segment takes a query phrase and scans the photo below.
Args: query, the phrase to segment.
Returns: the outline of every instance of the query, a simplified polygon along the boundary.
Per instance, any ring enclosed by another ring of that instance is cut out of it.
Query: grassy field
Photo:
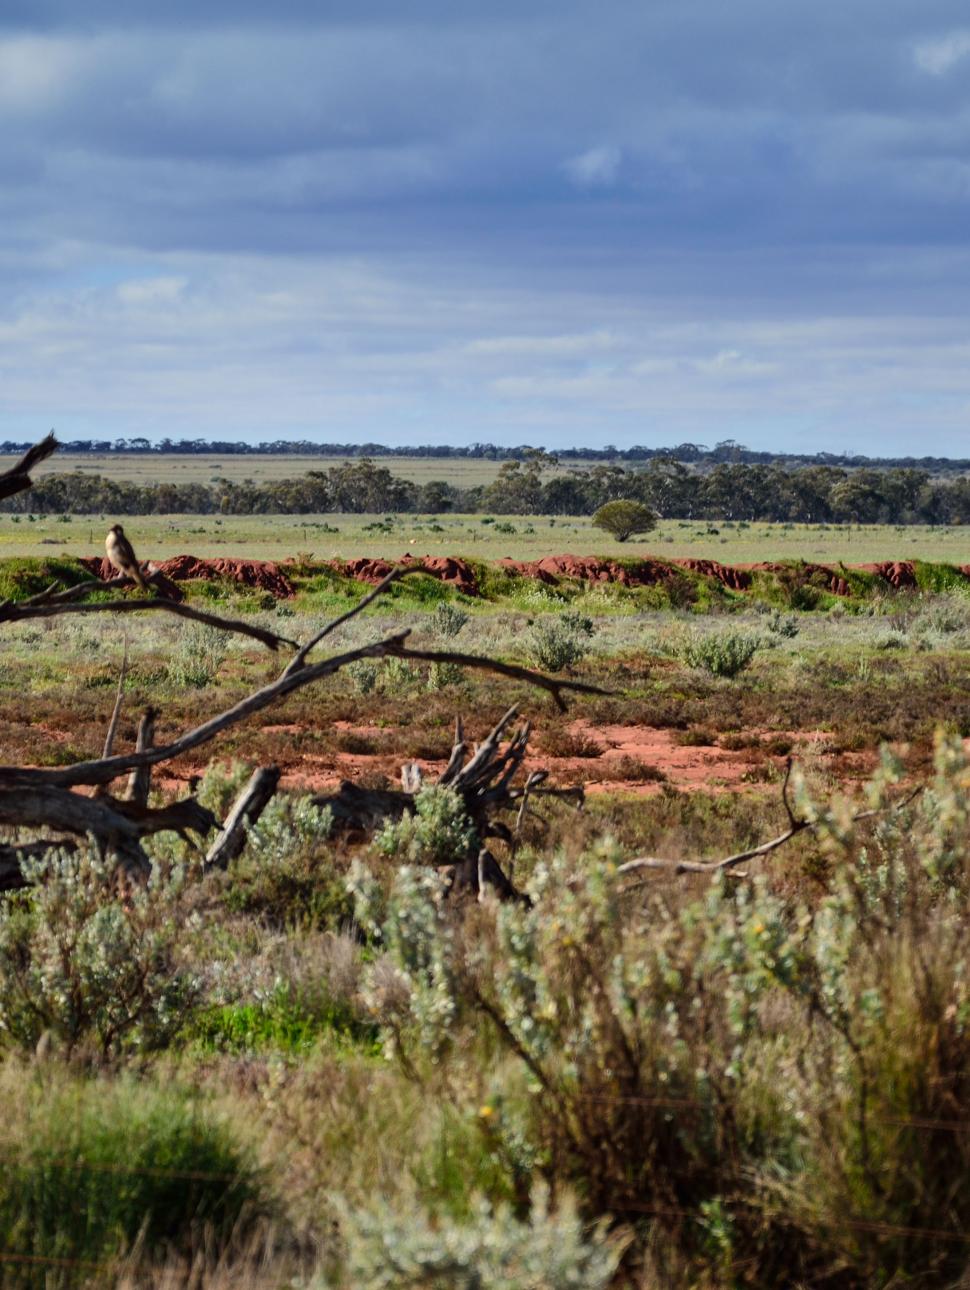
[[[818,563],[860,563],[913,558],[970,565],[970,527],[828,526],[665,521],[645,539],[619,543],[592,526],[588,518],[498,517],[488,524],[479,516],[363,516],[359,515],[218,517],[206,516],[75,517],[66,519],[50,516],[31,521],[24,517],[0,515],[0,557],[51,554],[89,555],[100,551],[108,525],[122,519],[142,559],[163,559],[183,552],[203,557],[229,556],[277,560],[308,551],[320,560],[361,555],[395,558],[403,554],[462,555],[489,560],[505,557],[529,560],[560,553],[711,558],[727,564],[798,558]]]
[[[318,456],[278,455],[207,455],[81,454],[58,453],[35,469],[35,476],[78,472],[146,485],[161,480],[178,484],[252,481],[256,483],[300,477],[310,470],[325,470],[354,459]],[[478,459],[450,459],[398,457],[380,457],[377,462],[397,476],[422,484],[435,480],[444,480],[456,486],[465,487],[488,484],[498,475],[502,462]],[[13,464],[16,458],[0,455],[0,471]]]

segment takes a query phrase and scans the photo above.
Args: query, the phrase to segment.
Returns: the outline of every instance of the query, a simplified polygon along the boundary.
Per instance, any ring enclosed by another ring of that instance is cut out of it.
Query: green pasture
[[[258,484],[301,477],[311,470],[326,470],[358,458],[290,455],[269,455],[168,454],[156,456],[136,453],[74,454],[59,452],[35,469],[35,477],[78,472],[94,476],[108,476],[120,482],[131,482],[144,486],[161,482],[177,484],[209,484],[229,482],[252,482]],[[396,476],[422,484],[439,479],[463,488],[490,484],[498,474],[503,462],[482,459],[381,457],[377,462]],[[16,457],[0,455],[0,472],[15,463]],[[580,462],[573,469],[588,467],[589,463]]]
[[[538,559],[547,554],[573,553],[631,557],[653,555],[663,558],[691,557],[715,559],[723,563],[747,563],[765,560],[802,559],[810,562],[851,564],[890,560],[917,559],[970,565],[970,527],[830,526],[753,523],[666,521],[644,539],[619,543],[592,526],[588,517],[469,516],[463,515],[385,517],[372,515],[266,516],[51,516],[31,518],[0,514],[0,557],[100,554],[108,525],[121,520],[143,559],[163,559],[180,553],[278,560],[304,552],[319,560],[365,556],[395,558],[405,554],[459,555],[488,560],[503,558]]]

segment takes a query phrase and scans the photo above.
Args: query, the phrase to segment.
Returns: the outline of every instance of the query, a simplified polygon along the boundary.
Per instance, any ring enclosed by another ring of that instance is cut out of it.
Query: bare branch
[[[34,466],[54,453],[60,446],[52,430],[44,439],[32,446],[18,463],[0,475],[0,500],[30,488],[32,484],[30,472]]]
[[[150,790],[151,767],[146,765],[138,767],[131,772],[128,784],[128,800],[143,808],[147,807]],[[152,707],[148,707],[143,715],[139,724],[136,740],[136,752],[142,753],[153,747],[155,722],[158,713]]]
[[[102,758],[109,758],[112,754],[123,701],[124,685],[128,670],[128,638],[126,633],[124,640],[124,649],[115,702],[105,739]]]
[[[251,637],[275,652],[282,644],[293,649],[298,647],[296,642],[259,626],[242,620],[224,618],[183,603],[161,598],[137,598],[75,604],[72,598],[91,590],[102,590],[125,584],[131,584],[131,579],[126,577],[108,582],[93,581],[83,583],[52,595],[48,591],[25,602],[5,602],[0,605],[0,622],[15,622],[39,618],[47,618],[70,614],[123,614],[149,612],[163,612],[233,633]]]
[[[411,573],[427,573],[425,566],[398,566],[390,571],[380,582],[353,607],[324,626],[319,633],[299,648],[297,653],[287,667],[287,673],[293,673],[305,667],[307,657],[320,642],[348,621],[360,613],[384,593],[394,582]]]
[[[817,829],[819,822],[795,819],[791,826],[782,834],[754,848],[712,861],[676,860],[652,857],[642,857],[626,862],[618,867],[617,873],[622,875],[645,870],[660,870],[678,874],[710,874],[731,869],[739,864],[765,856],[784,845],[801,832]],[[913,801],[923,789],[919,786],[903,799],[886,807],[866,810],[851,816],[851,822],[856,823],[886,814],[901,811]],[[632,890],[641,884],[634,884],[624,890]]]
[[[585,692],[603,692],[579,682],[554,680],[542,674],[482,657],[423,651],[407,652],[402,645],[410,630],[405,629],[381,640],[306,666],[296,673],[285,671],[274,681],[245,697],[231,708],[213,717],[169,743],[140,753],[130,753],[60,768],[0,767],[0,788],[22,785],[46,785],[68,788],[73,786],[103,784],[138,767],[166,762],[207,743],[224,730],[265,709],[296,690],[335,673],[358,659],[388,656],[417,657],[434,661],[452,661],[457,658],[471,658],[475,666],[525,680],[541,688],[559,690],[564,688]]]
[[[410,659],[454,664],[480,670],[485,670],[514,679],[526,681],[550,693],[560,711],[567,710],[562,695],[564,691],[605,696],[611,692],[590,683],[548,676],[520,666],[481,656],[448,651],[418,649],[402,646],[391,651],[396,656]]]

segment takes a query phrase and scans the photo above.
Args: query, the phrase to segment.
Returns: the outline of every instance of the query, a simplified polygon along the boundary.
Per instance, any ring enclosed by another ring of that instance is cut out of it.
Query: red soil
[[[785,759],[756,748],[729,750],[716,746],[684,746],[676,743],[676,731],[642,725],[596,725],[579,718],[570,724],[570,732],[597,744],[602,750],[599,757],[555,757],[538,751],[525,761],[525,771],[544,769],[550,772],[550,782],[562,786],[584,784],[588,794],[619,793],[643,796],[660,792],[665,785],[678,791],[739,792],[763,783],[766,769],[783,767]],[[276,756],[283,770],[282,785],[290,790],[319,792],[336,788],[345,778],[357,782],[380,775],[397,784],[403,760],[416,761],[427,779],[433,779],[445,768],[446,759],[404,758],[399,752],[329,752],[311,755],[301,750],[290,758]],[[841,754],[837,759],[822,752],[822,745],[831,737],[821,732],[759,731],[764,740],[782,734],[794,743],[794,751],[803,763],[820,759],[844,781],[867,775],[875,763],[875,753]],[[202,773],[203,767],[170,768],[157,782],[167,790],[179,790],[189,779]],[[623,763],[641,762],[662,772],[663,780],[624,779]],[[379,744],[382,731],[377,726],[338,721],[333,725],[344,733],[353,733]],[[266,732],[301,732],[298,725],[264,726]]]
[[[507,558],[497,561],[499,566],[514,575],[534,578],[553,585],[562,577],[592,582],[618,583],[627,586],[648,586],[672,581],[676,575],[670,564],[649,558],[629,567],[595,557],[566,554],[555,556],[547,556],[537,561],[517,561]]]
[[[276,562],[223,558],[205,560],[189,555],[180,555],[164,561],[143,563],[146,574],[156,572],[174,582],[196,580],[226,579],[259,590],[269,592],[278,599],[288,599],[294,596],[294,589],[285,572]],[[102,581],[117,576],[117,572],[106,558],[88,557],[79,561]]]
[[[664,560],[648,557],[626,565],[596,556],[548,555],[534,561],[499,559],[498,566],[513,576],[532,578],[552,586],[564,578],[594,583],[615,583],[630,587],[673,584],[681,570],[712,578],[733,591],[749,590],[754,570],[773,573],[786,580],[796,579],[843,597],[850,594],[849,580],[836,567],[807,563],[793,566],[777,562],[725,565],[715,560],[695,558]],[[274,562],[225,558],[203,560],[190,555],[182,555],[143,567],[174,581],[224,578],[287,600],[296,594],[284,567]],[[332,561],[328,567],[340,574],[375,586],[396,566],[418,568],[464,594],[476,597],[479,589],[474,567],[461,557],[404,555],[397,561],[366,557]],[[851,566],[876,576],[895,589],[914,589],[917,585],[915,567],[912,561],[889,561]],[[87,557],[80,562],[99,578],[108,579],[116,573],[105,558]],[[970,565],[957,568],[970,580]]]
[[[862,565],[858,567],[864,571],[877,575],[895,588],[915,589],[918,585],[914,565],[911,561],[897,561]]]
[[[406,554],[399,561],[391,562],[378,558],[359,557],[346,562],[335,561],[329,566],[342,575],[375,585],[397,566],[418,567],[423,571],[469,596],[477,596],[478,588],[474,570],[465,560],[456,557],[428,556],[421,558]]]

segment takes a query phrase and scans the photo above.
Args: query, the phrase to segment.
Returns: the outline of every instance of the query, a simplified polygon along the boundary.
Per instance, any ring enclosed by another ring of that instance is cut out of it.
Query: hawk
[[[148,590],[149,586],[142,572],[132,546],[125,535],[121,525],[114,525],[108,533],[105,544],[108,559],[112,566],[132,578],[144,590]]]

